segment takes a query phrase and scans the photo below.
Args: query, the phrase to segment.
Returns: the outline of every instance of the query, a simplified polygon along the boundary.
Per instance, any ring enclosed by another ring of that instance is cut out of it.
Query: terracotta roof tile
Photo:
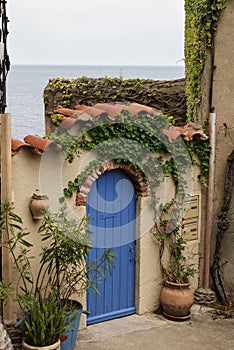
[[[208,137],[205,133],[200,125],[194,124],[189,124],[187,125],[186,125],[181,128],[179,127],[175,127],[181,134],[185,141],[191,141],[194,137],[195,136],[200,136],[198,137],[202,140],[207,140],[208,138]]]
[[[69,117],[65,117],[63,118],[62,119],[62,123],[61,121],[60,127],[62,127],[64,129],[69,129],[74,126],[75,123],[77,123],[77,119]]]
[[[131,113],[130,117],[134,117],[143,112],[146,113],[149,118],[154,118],[163,113],[150,107],[136,103],[127,104],[117,103],[111,104],[103,103],[97,103],[93,107],[82,105],[75,106],[75,109],[65,108],[59,108],[55,111],[63,115],[61,127],[65,129],[71,129],[79,120],[84,121],[97,121],[101,116],[105,116],[108,119],[114,121],[124,109]],[[203,140],[209,139],[208,137],[199,125],[189,124],[182,127],[171,126],[169,129],[166,129],[162,132],[168,137],[170,142],[174,142],[180,135],[186,141],[190,141],[196,136]],[[54,141],[45,139],[38,136],[28,135],[24,139],[24,141],[12,139],[12,155],[16,154],[22,147],[27,147],[38,155],[42,155],[44,151],[49,145],[54,144]]]
[[[20,141],[22,140],[12,139],[12,155],[14,155],[22,149],[20,148],[27,148],[37,154],[41,155],[43,152],[44,151],[40,150],[32,145],[26,142]]]
[[[61,114],[62,114],[66,117],[70,117],[81,120],[95,120],[99,119],[100,116],[104,114],[108,114],[103,110],[98,108],[95,107],[97,106],[83,106],[77,105],[75,111],[74,109],[64,108],[59,108],[54,112]]]
[[[89,115],[95,117],[101,116],[103,114],[107,114],[104,110],[97,108],[95,107],[97,106],[92,106],[94,107],[88,107],[88,108],[84,110],[84,113]]]
[[[66,108],[58,108],[55,112],[63,115],[67,117],[71,117],[72,115],[76,113],[76,111],[72,109]]]
[[[168,136],[168,137],[170,141],[171,142],[175,141],[179,136],[184,137],[182,138],[186,141],[191,141],[194,137],[198,136],[201,140],[206,140],[209,138],[208,137],[203,130],[201,126],[192,124],[191,124],[180,127],[173,126],[167,130],[164,130],[163,133]]]
[[[53,143],[53,141],[49,140],[47,140],[38,136],[31,135],[27,135],[24,139],[25,142],[29,144],[35,148],[37,148],[42,151],[44,151],[49,145]]]
[[[32,146],[31,146],[20,140],[16,139],[12,139],[12,143],[11,141],[12,147],[12,155],[14,155],[23,147],[27,147],[32,149]]]
[[[173,127],[172,125],[172,127],[163,131],[163,132],[168,138],[170,142],[172,142],[176,140],[181,134],[176,128],[177,127]]]
[[[64,109],[64,117],[61,126],[65,129],[69,129],[75,124],[77,120],[86,121],[97,121],[101,116],[105,116],[108,120],[114,121],[118,117],[121,112],[125,110],[131,113],[130,118],[136,116],[143,112],[146,113],[149,118],[155,118],[159,114],[163,114],[160,111],[150,107],[136,103],[125,104],[121,103],[98,103],[91,107],[83,105],[76,105],[74,110],[65,108],[63,109],[61,108],[56,111],[62,113]],[[189,124],[182,127],[173,126],[163,131],[165,135],[169,138],[170,142],[174,142],[180,135],[186,141],[191,141],[194,137],[198,136],[200,139],[204,140],[208,139],[207,135],[203,131],[201,126],[193,124]],[[69,115],[71,117],[66,117]]]
[[[76,105],[75,108],[80,111],[83,111],[87,109],[89,107],[85,105]]]
[[[95,108],[99,109],[106,113],[110,116],[115,116],[115,117],[125,109],[126,109],[126,105],[120,104],[121,103],[111,104],[103,103],[99,103],[95,105]]]
[[[135,114],[140,114],[138,113],[145,112],[150,114],[154,114],[155,112],[155,110],[153,108],[143,105],[136,103],[132,103],[132,104],[126,107],[125,109]]]
[[[156,113],[163,113],[160,111],[147,106],[136,103],[127,104],[119,103],[98,103],[91,107],[84,105],[75,105],[75,109],[65,108],[59,108],[54,112],[62,114],[66,117],[72,118],[83,121],[97,121],[101,116],[105,116],[108,120],[114,121],[118,117],[121,112],[125,110],[130,112],[133,117],[143,112],[154,118]],[[72,125],[74,124],[70,121],[67,125]],[[64,124],[64,129],[67,126]],[[61,120],[64,122],[65,119]],[[52,115],[51,119],[54,117]]]

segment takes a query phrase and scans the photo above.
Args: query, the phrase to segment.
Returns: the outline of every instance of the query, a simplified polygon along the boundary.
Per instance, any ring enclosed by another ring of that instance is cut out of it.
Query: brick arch
[[[82,183],[80,189],[77,193],[76,198],[76,206],[85,206],[87,197],[90,190],[93,184],[104,172],[116,169],[120,169],[124,171],[129,176],[138,195],[143,196],[149,196],[149,186],[148,182],[144,178],[143,172],[135,170],[133,164],[127,164],[129,165],[118,163],[113,160],[106,160],[104,164],[93,170],[89,175]]]

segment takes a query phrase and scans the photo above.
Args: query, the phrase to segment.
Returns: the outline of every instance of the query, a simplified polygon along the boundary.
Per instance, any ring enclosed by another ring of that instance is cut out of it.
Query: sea
[[[12,65],[7,77],[7,81],[6,85],[7,89],[7,107],[5,112],[11,114],[12,118],[12,137],[18,139],[23,140],[26,135],[31,134],[41,136],[45,136],[43,93],[50,79],[58,77],[73,79],[85,76],[92,78],[109,77],[122,77],[123,79],[134,78],[141,78],[157,80],[167,80],[183,78],[185,74],[183,65],[171,66],[94,66],[86,65],[80,66],[35,65]]]

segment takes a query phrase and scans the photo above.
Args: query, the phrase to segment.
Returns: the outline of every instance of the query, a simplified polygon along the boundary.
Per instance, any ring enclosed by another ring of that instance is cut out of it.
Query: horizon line
[[[41,63],[12,63],[11,66],[68,66],[85,67],[89,66],[96,67],[96,66],[101,67],[143,67],[185,67],[185,65],[183,64],[166,65],[154,64],[155,65],[149,64],[61,64]]]

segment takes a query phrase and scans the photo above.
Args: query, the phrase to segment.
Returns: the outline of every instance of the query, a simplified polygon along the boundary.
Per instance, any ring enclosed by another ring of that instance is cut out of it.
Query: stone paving
[[[203,306],[193,305],[190,320],[185,322],[175,322],[167,320],[163,316],[155,314],[149,314],[141,316],[135,315],[130,316],[101,323],[87,327],[85,330],[79,331],[75,349],[73,350],[128,350],[132,349],[137,350],[186,350],[234,350],[234,318],[225,319],[216,316],[213,309],[207,308]]]

